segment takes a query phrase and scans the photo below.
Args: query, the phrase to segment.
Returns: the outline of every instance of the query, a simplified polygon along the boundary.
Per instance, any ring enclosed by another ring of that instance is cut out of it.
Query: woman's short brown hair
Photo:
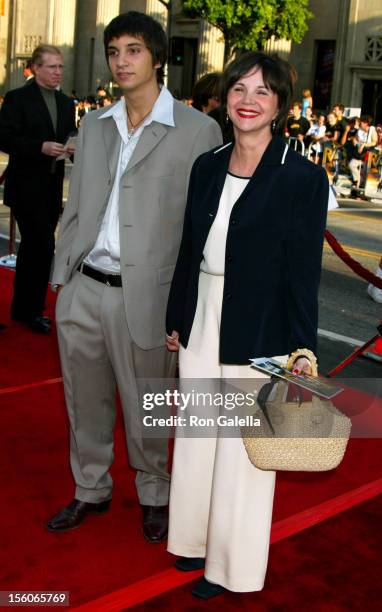
[[[296,79],[296,70],[288,63],[275,54],[269,54],[257,52],[248,52],[241,55],[227,66],[223,74],[221,90],[221,99],[222,103],[226,108],[228,92],[231,88],[238,80],[252,71],[257,67],[261,69],[264,83],[268,87],[278,96],[278,102],[279,110],[275,120],[275,126],[274,133],[283,135],[291,103],[293,93],[293,89]]]

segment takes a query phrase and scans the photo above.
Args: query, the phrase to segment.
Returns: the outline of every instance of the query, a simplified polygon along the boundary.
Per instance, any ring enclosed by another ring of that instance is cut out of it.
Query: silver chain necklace
[[[140,125],[148,116],[151,113],[152,109],[136,124],[134,125],[131,119],[128,109],[126,105],[127,116],[131,126],[131,129],[128,128],[128,140],[130,140],[133,136],[136,130]]]

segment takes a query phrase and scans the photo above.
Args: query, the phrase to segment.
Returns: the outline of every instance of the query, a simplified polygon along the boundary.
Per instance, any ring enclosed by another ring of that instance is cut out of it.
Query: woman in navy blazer
[[[223,76],[222,99],[233,125],[235,142],[205,153],[196,160],[191,174],[182,241],[169,297],[167,316],[168,350],[179,350],[180,378],[245,378],[259,375],[249,367],[249,359],[256,357],[285,356],[301,348],[316,353],[318,297],[323,241],[328,198],[328,181],[325,170],[289,149],[282,138],[293,91],[293,69],[277,57],[255,52],[243,55],[228,66]],[[181,439],[178,435],[175,446],[170,508],[169,551],[182,556],[175,565],[183,571],[205,567],[205,576],[192,593],[207,599],[227,589],[234,591],[254,591],[263,588],[268,554],[275,473],[259,470],[250,464],[240,438]],[[297,353],[294,368],[298,371],[311,372],[309,360]]]

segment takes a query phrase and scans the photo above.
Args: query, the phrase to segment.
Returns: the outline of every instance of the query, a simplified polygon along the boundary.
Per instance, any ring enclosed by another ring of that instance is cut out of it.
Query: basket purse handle
[[[267,406],[267,402],[272,391],[276,383],[280,383],[284,381],[281,381],[279,377],[272,375],[269,383],[262,386],[257,396],[257,402],[264,415],[273,435],[275,435],[275,431],[273,426],[269,415]],[[302,391],[298,386],[291,383],[285,382],[285,385],[291,385],[300,404],[302,403],[303,399]],[[280,401],[281,401],[281,396],[279,397]]]

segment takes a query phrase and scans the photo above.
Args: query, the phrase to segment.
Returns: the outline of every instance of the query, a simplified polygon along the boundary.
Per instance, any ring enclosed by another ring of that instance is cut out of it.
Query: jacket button
[[[236,219],[231,219],[230,224],[232,225],[236,225],[237,223]]]
[[[230,263],[234,260],[233,259],[231,255],[228,255],[227,258],[227,262]]]
[[[229,293],[225,293],[225,298],[226,300],[230,300],[232,298],[232,294],[228,292]]]
[[[211,210],[209,213],[210,218],[211,217],[215,216],[214,215],[214,214]]]

